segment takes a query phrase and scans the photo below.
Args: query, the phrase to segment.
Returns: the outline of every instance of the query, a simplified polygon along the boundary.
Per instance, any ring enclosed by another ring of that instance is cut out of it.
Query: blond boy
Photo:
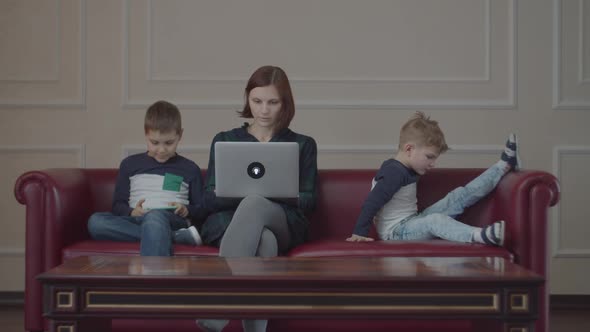
[[[405,123],[401,130],[398,151],[393,159],[385,160],[372,182],[372,189],[364,203],[352,235],[345,240],[353,242],[374,241],[368,235],[371,224],[375,224],[380,240],[423,240],[437,238],[459,242],[472,242],[498,246],[502,246],[505,240],[504,221],[500,220],[483,228],[470,226],[454,219],[467,208],[486,196],[498,183],[505,174],[519,167],[516,136],[510,133],[500,160],[471,182],[450,192],[446,197],[418,214],[416,189],[419,178],[432,168],[441,154],[448,150],[444,135],[437,122],[426,116],[422,112],[418,112]]]

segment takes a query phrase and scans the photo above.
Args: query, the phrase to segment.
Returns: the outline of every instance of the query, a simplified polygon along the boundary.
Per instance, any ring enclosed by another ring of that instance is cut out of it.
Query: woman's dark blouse
[[[317,146],[313,138],[296,133],[287,128],[276,134],[270,141],[275,142],[297,142],[299,146],[299,197],[296,205],[283,202],[277,202],[284,210],[286,215],[291,237],[289,249],[306,241],[309,222],[305,215],[315,209],[316,199],[317,164]],[[206,177],[205,206],[212,212],[202,226],[200,232],[204,242],[211,245],[219,246],[220,241],[229,225],[240,200],[219,198],[215,196],[215,143],[221,141],[233,141],[258,142],[257,138],[246,131],[249,124],[245,123],[242,127],[219,133],[213,139],[210,150],[210,157]]]

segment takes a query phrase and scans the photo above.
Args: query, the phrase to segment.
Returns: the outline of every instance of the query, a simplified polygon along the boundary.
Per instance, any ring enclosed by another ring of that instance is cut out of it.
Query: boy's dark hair
[[[439,126],[437,121],[431,119],[422,112],[416,112],[401,128],[399,142],[399,148],[402,149],[403,145],[409,142],[413,142],[419,145],[437,148],[440,154],[446,152],[449,148],[446,143],[444,135]]]
[[[239,113],[242,118],[253,118],[252,113],[248,101],[251,90],[258,87],[264,87],[272,85],[276,88],[281,100],[281,111],[279,114],[279,118],[276,129],[277,132],[289,126],[292,119],[293,119],[295,111],[294,101],[289,81],[285,72],[280,67],[272,66],[264,66],[259,68],[252,74],[247,83],[245,90],[245,104],[243,110]]]
[[[146,134],[151,130],[165,133],[174,131],[180,135],[182,131],[182,127],[180,111],[177,106],[169,102],[162,100],[160,100],[151,105],[146,111],[144,123],[144,130]]]

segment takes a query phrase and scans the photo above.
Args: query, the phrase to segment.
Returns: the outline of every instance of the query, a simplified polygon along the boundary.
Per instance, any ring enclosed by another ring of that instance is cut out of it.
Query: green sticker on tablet
[[[182,182],[183,181],[183,177],[170,173],[165,173],[164,178],[163,187],[162,189],[164,190],[178,192],[180,191]]]

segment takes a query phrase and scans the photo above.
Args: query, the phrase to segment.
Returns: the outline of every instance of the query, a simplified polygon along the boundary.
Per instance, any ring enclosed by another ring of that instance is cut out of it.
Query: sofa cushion
[[[93,256],[116,255],[139,255],[139,242],[124,242],[106,241],[84,240],[65,247],[62,250],[62,260],[65,260],[80,256]],[[218,248],[207,246],[174,245],[174,254],[177,256],[218,256]]]
[[[317,240],[305,243],[298,246],[289,252],[288,256],[299,257],[431,257],[435,256],[440,257],[501,257],[513,261],[514,257],[507,249],[479,244],[453,242],[442,240],[414,241],[384,241],[362,242],[347,242],[343,240],[331,239],[333,240]]]
[[[357,243],[334,239],[328,240],[318,240],[305,243],[291,250],[287,255],[293,257],[428,257],[436,256],[441,257],[480,257],[484,256],[495,257],[501,257],[513,261],[514,257],[510,252],[503,248],[483,245],[479,244],[459,243],[442,240],[418,241],[380,241]],[[114,255],[139,255],[139,243],[106,241],[84,240],[63,248],[62,253],[63,260],[81,256]],[[176,256],[218,256],[218,248],[207,246],[197,246],[175,245],[174,252]]]

